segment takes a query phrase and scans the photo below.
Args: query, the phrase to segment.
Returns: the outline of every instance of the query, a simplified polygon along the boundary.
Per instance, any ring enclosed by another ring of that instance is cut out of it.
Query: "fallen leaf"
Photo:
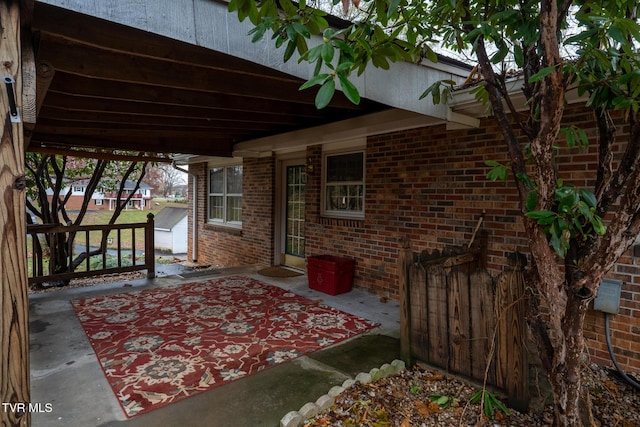
[[[435,402],[431,401],[429,404],[429,410],[434,413],[440,413],[441,411],[441,409],[439,405]]]
[[[424,417],[428,416],[431,412],[426,404],[420,401],[415,401],[416,410],[420,416]]]
[[[428,381],[441,381],[445,379],[444,375],[440,374],[434,374],[432,375],[426,375],[422,377],[423,380]]]

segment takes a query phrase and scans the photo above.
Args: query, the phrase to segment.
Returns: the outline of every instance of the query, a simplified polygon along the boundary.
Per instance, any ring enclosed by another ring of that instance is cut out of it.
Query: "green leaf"
[[[602,219],[599,216],[595,215],[594,216],[591,222],[595,232],[599,235],[604,235],[606,231],[606,227],[603,223]]]
[[[537,205],[538,200],[538,196],[537,191],[533,190],[528,193],[526,201],[526,207],[527,211],[533,211]]]
[[[358,105],[360,102],[360,97],[359,92],[355,86],[342,74],[337,74],[344,94],[353,104]]]
[[[284,54],[284,62],[287,62],[292,56],[296,49],[297,43],[297,37],[298,39],[297,35],[295,38],[291,39],[290,40],[287,44]]]
[[[322,48],[321,53],[322,58],[325,63],[331,63],[333,59],[334,55],[334,47],[329,43],[325,43]]]
[[[517,174],[516,175],[517,179],[522,182],[529,188],[533,188],[534,185],[529,177],[526,173],[519,173]]]
[[[335,70],[337,74],[338,73],[348,73],[349,71],[353,66],[353,62],[349,61],[346,61],[339,63]]]
[[[522,49],[520,45],[515,45],[514,48],[514,57],[516,64],[520,69],[524,66],[524,54]]]
[[[385,70],[389,70],[390,66],[385,56],[378,53],[378,52],[374,51],[371,57],[372,61],[372,64],[376,67],[381,68]]]
[[[532,83],[542,79],[548,75],[552,72],[558,67],[554,65],[555,66],[551,66],[543,68],[529,78],[529,82]]]
[[[438,58],[437,54],[432,48],[427,45],[424,46],[424,51],[423,53],[428,60],[434,63],[438,63]]]
[[[497,43],[498,49],[495,54],[491,57],[491,62],[495,64],[501,63],[507,55],[509,52],[508,45],[503,41],[499,42],[501,43]]]
[[[262,39],[266,31],[266,26],[260,25],[251,30],[248,34],[250,35],[253,34],[252,40],[253,44]]]
[[[590,208],[596,208],[597,206],[597,201],[596,197],[593,193],[588,190],[584,189],[580,189],[579,191],[580,197]]]
[[[487,173],[487,177],[494,182],[498,180],[505,181],[508,174],[508,170],[507,166],[495,161],[489,160],[484,163],[493,168]]]
[[[301,55],[305,54],[308,50],[308,46],[305,38],[303,37],[297,37],[296,40],[296,47],[299,54]]]
[[[327,106],[333,97],[335,92],[335,81],[331,78],[323,83],[316,96],[315,101],[316,108],[321,109]]]
[[[336,33],[336,32],[334,29],[330,28],[326,28],[323,33],[323,39],[327,41],[332,39]]]
[[[313,63],[320,57],[323,46],[324,45],[318,45],[307,51],[305,55],[300,58],[300,62],[301,61],[305,58],[308,62]]]
[[[391,18],[391,16],[397,11],[401,0],[390,0],[387,12],[387,18]]]
[[[433,103],[437,105],[438,104],[440,103],[440,81],[436,81],[431,85],[420,95],[419,99],[422,99],[431,94]]]
[[[285,12],[290,16],[294,15],[297,13],[298,9],[290,0],[280,0],[280,5]]]
[[[318,84],[324,83],[326,79],[330,77],[329,74],[320,74],[315,76],[300,86],[299,90],[303,90]]]
[[[545,219],[555,217],[556,215],[554,212],[545,210],[539,210],[537,211],[532,211],[525,213],[525,216],[529,218],[541,220],[539,219]]]
[[[301,35],[306,38],[310,38],[310,33],[308,29],[304,26],[297,22],[291,23],[291,27],[295,30],[295,32]]]

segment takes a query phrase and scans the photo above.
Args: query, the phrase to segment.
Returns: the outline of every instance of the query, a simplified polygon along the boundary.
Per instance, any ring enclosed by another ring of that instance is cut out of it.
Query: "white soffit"
[[[234,156],[257,157],[269,155],[273,152],[279,153],[298,150],[310,145],[329,144],[347,140],[352,140],[368,136],[439,124],[445,122],[443,120],[408,111],[397,109],[388,110],[312,128],[285,133],[269,137],[239,143],[234,146]]]

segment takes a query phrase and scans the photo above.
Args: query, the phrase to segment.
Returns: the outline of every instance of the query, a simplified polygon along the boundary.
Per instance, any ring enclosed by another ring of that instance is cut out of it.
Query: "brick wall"
[[[356,258],[354,285],[386,297],[398,299],[397,270],[398,239],[406,237],[411,239],[414,250],[433,249],[468,244],[480,216],[485,213],[483,228],[489,231],[488,264],[491,273],[496,276],[504,265],[506,255],[514,251],[529,252],[520,217],[520,209],[514,186],[509,182],[492,182],[485,177],[489,169],[484,162],[490,159],[506,163],[507,155],[501,132],[492,120],[483,120],[480,129],[447,131],[444,126],[431,127],[369,137],[367,142],[365,219],[360,221],[327,219],[320,216],[321,150],[319,146],[308,148],[307,155],[318,172],[309,176],[307,193],[306,254],[311,255],[326,253]],[[611,322],[614,351],[621,365],[631,373],[640,371],[640,280],[640,258],[629,251],[610,276],[624,281],[620,315],[613,317]],[[594,181],[595,143],[595,124],[591,115],[573,106],[567,113],[567,117],[587,131],[592,143],[589,149],[562,150],[558,157],[572,176],[562,176],[579,186],[592,185]],[[604,314],[592,312],[588,315],[586,331],[593,360],[602,364],[610,364],[604,337]],[[620,122],[619,130],[626,131]]]
[[[210,264],[224,267],[257,264],[270,265],[273,259],[274,200],[275,158],[243,159],[243,220],[242,229],[214,225],[207,222],[207,193],[208,167],[206,162],[189,166],[191,172],[197,175],[198,187],[197,196],[198,210],[197,214],[198,240],[197,260],[199,264]],[[192,209],[189,209],[188,241],[189,249],[189,259],[193,259],[192,246]],[[193,177],[189,176],[190,189],[193,185]]]
[[[485,213],[483,228],[488,231],[488,268],[496,276],[505,264],[506,255],[514,251],[529,252],[520,219],[520,209],[512,182],[491,182],[485,177],[488,170],[484,160],[507,161],[507,156],[500,130],[491,120],[484,120],[480,129],[447,131],[443,125],[369,137],[366,152],[366,216],[364,220],[347,220],[324,218],[320,215],[321,172],[322,150],[320,146],[307,147],[308,161],[314,166],[308,175],[306,197],[306,255],[332,254],[356,258],[354,285],[388,298],[398,299],[397,270],[398,240],[405,237],[410,238],[415,251],[468,244],[480,216]],[[198,174],[198,261],[202,264],[233,266],[260,263],[268,266],[273,261],[275,158],[244,159],[243,230],[235,230],[206,224],[207,164],[190,165],[190,170]],[[629,250],[609,277],[624,281],[620,314],[611,317],[611,333],[615,353],[622,367],[632,374],[640,370],[640,250]],[[595,144],[595,128],[592,116],[572,106],[567,112],[568,119],[586,130],[593,143],[589,149],[560,150],[558,158],[569,175],[561,176],[579,186],[591,186],[594,180]],[[604,314],[590,311],[585,330],[593,362],[610,365],[604,334]],[[189,222],[189,247],[192,239],[190,211]],[[621,122],[617,124],[622,132],[627,131]]]

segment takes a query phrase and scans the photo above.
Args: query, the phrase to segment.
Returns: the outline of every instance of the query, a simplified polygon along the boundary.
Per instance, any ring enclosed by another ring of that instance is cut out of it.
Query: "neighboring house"
[[[69,182],[61,192],[60,198],[64,198],[70,190],[72,194],[66,204],[66,210],[76,210],[81,209],[85,196],[88,180],[77,180],[79,181]],[[98,188],[91,196],[91,200],[88,206],[88,210],[114,210],[117,205],[117,191],[109,192],[101,192]],[[127,204],[125,209],[130,209],[149,210],[152,208],[151,201],[152,200],[151,191],[152,187],[142,182],[137,190]],[[126,199],[135,189],[135,182],[126,180],[124,190],[121,196],[122,200]],[[51,197],[52,193],[51,190],[47,190],[47,194]]]
[[[188,229],[187,220],[187,208],[175,207],[165,207],[154,217],[154,233],[155,249],[173,254],[187,253],[187,233]]]
[[[197,183],[195,234],[193,230],[193,211],[190,207],[189,254],[199,262],[227,266],[247,264],[284,265],[304,268],[306,257],[323,253],[356,259],[354,285],[385,297],[398,299],[398,251],[400,238],[410,238],[414,251],[468,245],[480,216],[484,214],[483,228],[488,231],[488,267],[494,276],[505,266],[507,254],[516,251],[528,253],[516,191],[511,182],[492,182],[486,176],[488,169],[484,160],[508,161],[500,130],[491,118],[486,118],[466,90],[456,94],[451,105],[453,114],[463,114],[473,126],[451,126],[443,121],[435,121],[430,125],[394,131],[390,123],[388,131],[374,125],[345,129],[329,126],[236,145],[237,157],[232,159],[196,157],[181,159],[189,165],[190,185]],[[623,281],[620,313],[612,321],[613,344],[619,361],[628,371],[640,372],[640,305],[640,248],[636,247],[623,256],[609,277]],[[587,150],[559,150],[559,161],[571,164],[571,175],[561,177],[580,186],[588,186],[595,178],[589,171],[597,160],[596,143]],[[591,311],[588,316],[585,331],[593,361],[609,364],[602,313]],[[566,120],[581,127],[590,135],[596,135],[596,127],[591,114],[576,101],[566,110]]]

